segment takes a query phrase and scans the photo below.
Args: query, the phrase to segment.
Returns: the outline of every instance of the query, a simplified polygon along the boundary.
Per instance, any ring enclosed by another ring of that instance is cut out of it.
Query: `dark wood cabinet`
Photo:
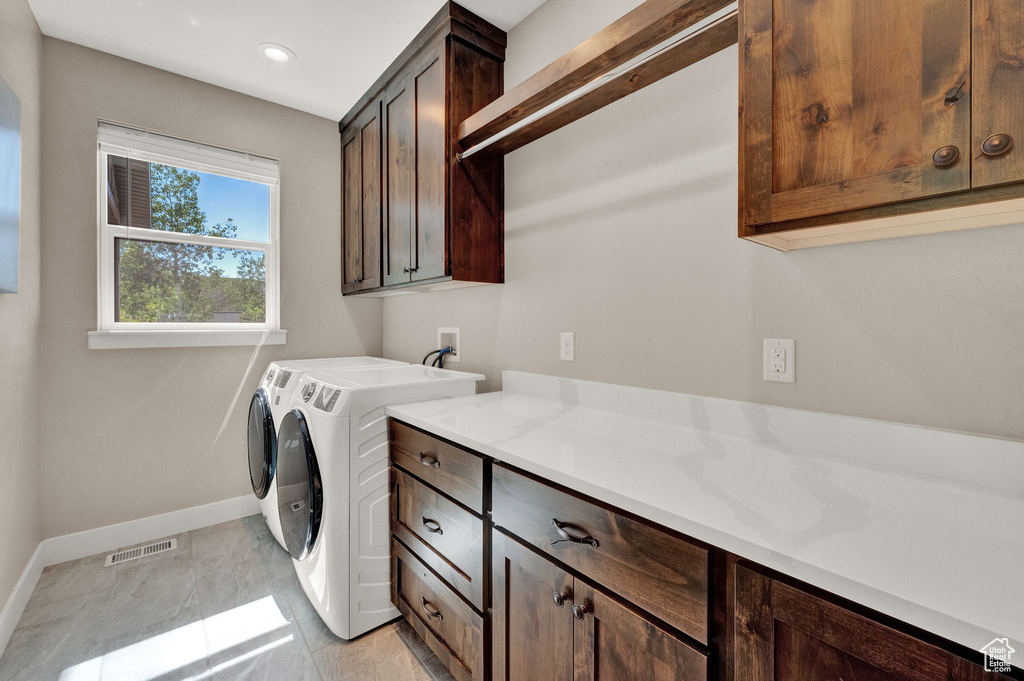
[[[381,281],[381,252],[380,248],[382,207],[381,180],[381,102],[377,100],[368,105],[345,131],[342,137],[342,234],[343,238],[342,293],[351,293],[378,288]]]
[[[495,532],[493,547],[493,681],[633,681],[637,679],[684,681],[705,681],[707,677],[707,659],[704,655],[650,618],[623,604],[584,580],[573,576],[503,533]]]
[[[573,578],[566,572],[500,532],[494,532],[492,540],[492,662],[492,681],[573,681]]]
[[[704,547],[601,506],[501,465],[492,467],[492,514],[495,524],[596,582],[610,588],[617,594],[703,644],[708,642],[709,556]]]
[[[977,215],[1005,214],[986,222],[1014,221],[1008,208],[983,204],[1024,197],[1024,185],[1006,188],[1005,184],[1024,180],[1024,150],[1013,149],[1008,139],[1024,135],[1024,68],[1024,19],[1016,0],[930,0],[831,2],[804,0],[745,0],[740,3],[740,236],[782,249],[882,238],[983,225],[974,220],[954,221],[930,211],[977,206]]]
[[[1018,671],[1006,676],[983,672],[978,653],[758,565],[481,455],[432,434],[392,419],[388,425],[391,460],[392,598],[398,609],[459,681],[1012,681],[1024,680]]]
[[[856,681],[965,681],[982,676],[981,667],[928,643],[754,570],[741,566],[736,568],[735,581],[736,632],[734,665],[737,679],[756,679],[760,681],[803,681],[809,679]],[[1010,681],[1001,674],[984,673],[992,681]]]
[[[505,33],[454,3],[448,3],[340,123],[343,141],[353,137],[366,103],[380,97],[379,190],[382,219],[377,229],[382,246],[375,255],[382,278],[375,286],[348,287],[344,292],[382,294],[412,287],[425,290],[503,281],[503,160],[499,157],[485,155],[460,161],[455,157],[462,149],[458,142],[458,123],[501,95]],[[357,256],[348,252],[358,244],[348,217],[355,211],[348,207],[351,192],[343,191],[344,262],[355,261]],[[349,179],[348,156],[343,148],[343,178]]]
[[[973,186],[983,187],[1024,180],[1024,124],[1024,12],[1018,0],[973,0],[973,77],[976,102],[973,113],[973,132],[972,162]]]

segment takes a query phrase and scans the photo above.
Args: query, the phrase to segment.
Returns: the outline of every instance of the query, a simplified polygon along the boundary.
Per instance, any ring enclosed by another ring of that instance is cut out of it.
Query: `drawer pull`
[[[565,592],[557,592],[557,591],[553,593],[553,600],[556,606],[560,608],[564,607],[566,600],[571,596]]]
[[[439,523],[435,520],[422,517],[422,525],[426,528],[428,532],[434,533],[439,535],[443,535],[443,531]]]
[[[562,539],[551,540],[551,545],[555,545],[562,542],[566,541],[577,544],[588,545],[595,548],[599,547],[599,542],[590,535],[581,536],[570,533],[566,528],[582,529],[567,523],[560,523],[557,519],[553,519],[553,524]]]
[[[579,621],[583,620],[587,611],[586,606],[578,604],[574,604],[572,608],[572,612],[575,619]]]
[[[424,611],[426,611],[430,618],[434,618],[440,621],[443,620],[443,614],[439,610],[423,597],[421,597],[421,604]]]
[[[432,454],[422,453],[422,451],[419,455],[420,463],[425,466],[439,468],[439,462],[436,455]]]

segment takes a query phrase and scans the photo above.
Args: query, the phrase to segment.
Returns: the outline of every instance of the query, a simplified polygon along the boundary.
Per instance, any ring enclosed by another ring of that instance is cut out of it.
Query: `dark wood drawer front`
[[[484,512],[483,495],[484,460],[481,456],[391,419],[389,429],[392,461],[479,514]]]
[[[494,523],[514,534],[702,643],[708,643],[708,591],[709,557],[706,549],[561,491],[496,464],[492,476]],[[584,539],[586,543],[575,543],[566,537]],[[562,525],[562,535],[556,527],[555,521]]]
[[[485,608],[484,597],[484,520],[474,515],[398,468],[392,468],[392,530],[416,555],[482,612]]]
[[[484,679],[483,619],[442,582],[399,541],[392,537],[392,581],[393,601],[405,617],[417,630],[428,644],[458,679],[465,681]]]

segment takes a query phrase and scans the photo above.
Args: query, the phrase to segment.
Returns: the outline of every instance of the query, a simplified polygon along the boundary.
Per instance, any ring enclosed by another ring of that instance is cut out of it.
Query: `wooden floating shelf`
[[[459,142],[466,157],[480,148],[492,153],[508,153],[713,54],[738,42],[737,16],[731,9],[736,0],[648,0],[635,9],[463,121],[459,126]],[[696,28],[702,22],[710,22],[693,36],[673,44],[673,38]],[[627,69],[611,77],[607,76],[623,66]],[[640,58],[634,67],[627,66]]]

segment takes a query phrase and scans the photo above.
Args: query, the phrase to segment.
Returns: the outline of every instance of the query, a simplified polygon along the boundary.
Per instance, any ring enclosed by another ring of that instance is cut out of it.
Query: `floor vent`
[[[174,538],[164,541],[115,553],[107,556],[105,563],[107,567],[116,565],[156,554],[173,550],[177,548],[177,539]]]

